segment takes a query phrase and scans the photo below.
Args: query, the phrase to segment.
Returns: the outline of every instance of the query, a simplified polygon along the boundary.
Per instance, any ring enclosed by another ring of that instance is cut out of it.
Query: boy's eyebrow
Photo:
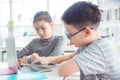
[[[45,26],[43,25],[41,25],[35,28],[41,28]]]

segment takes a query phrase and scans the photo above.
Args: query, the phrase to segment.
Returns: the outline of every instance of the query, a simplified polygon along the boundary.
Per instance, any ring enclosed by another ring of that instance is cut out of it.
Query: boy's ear
[[[91,28],[87,27],[85,29],[86,37],[91,36],[92,32]]]
[[[50,25],[53,29],[54,27],[54,22],[52,22],[54,21],[50,22]]]

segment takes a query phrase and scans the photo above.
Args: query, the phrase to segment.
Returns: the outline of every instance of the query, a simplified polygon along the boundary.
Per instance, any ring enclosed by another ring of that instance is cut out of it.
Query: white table
[[[58,70],[59,66],[55,66],[57,67],[54,67],[54,70],[53,68],[51,72],[46,72],[44,73],[48,76],[48,80],[63,80],[63,77],[60,77],[58,73]],[[7,62],[0,62],[0,68],[4,68],[8,66]]]
[[[52,72],[48,72],[44,73],[48,76],[48,80],[63,80],[63,77],[60,77],[58,73],[58,70],[59,66],[58,66],[54,68],[53,67]]]

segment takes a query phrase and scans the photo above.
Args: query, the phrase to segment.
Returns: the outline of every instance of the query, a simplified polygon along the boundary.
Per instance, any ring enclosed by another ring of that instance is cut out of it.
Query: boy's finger
[[[22,60],[20,59],[18,59],[18,66],[19,68],[23,66]]]
[[[33,56],[35,55],[31,55],[30,57],[31,61],[33,61],[35,57]]]
[[[30,68],[31,67],[36,63],[39,62],[35,60],[30,64]]]

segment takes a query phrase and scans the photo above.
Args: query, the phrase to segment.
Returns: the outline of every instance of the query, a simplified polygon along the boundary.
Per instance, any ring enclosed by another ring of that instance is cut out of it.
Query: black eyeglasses
[[[70,38],[74,36],[85,29],[84,27],[83,29],[82,29],[71,35],[69,35],[65,30],[65,35],[66,35],[68,39],[72,39]]]

